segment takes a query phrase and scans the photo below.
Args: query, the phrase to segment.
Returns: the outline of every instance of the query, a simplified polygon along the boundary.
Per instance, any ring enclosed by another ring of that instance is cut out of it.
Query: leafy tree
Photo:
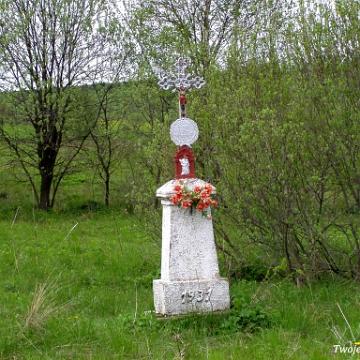
[[[62,1],[48,0],[1,0],[0,5],[1,10],[0,25],[0,83],[11,114],[11,118],[2,116],[0,130],[3,137],[20,163],[27,178],[31,183],[37,204],[40,209],[46,209],[54,205],[55,196],[61,181],[97,120],[90,94],[87,87],[82,85],[113,78],[117,58],[112,52],[107,29],[117,25],[111,20],[109,11],[112,7],[104,0],[66,0]],[[11,120],[20,126],[11,126]],[[37,175],[41,175],[39,185]]]
[[[351,46],[357,37],[358,29],[351,34],[349,29],[357,27],[358,8],[350,1],[341,10],[318,6],[316,13],[307,13],[301,7],[296,22],[288,22],[288,29],[280,28],[282,34],[272,33],[272,38],[280,39],[285,35],[288,41],[287,46],[279,49],[275,53],[259,44],[260,49],[253,45],[254,56],[237,54],[234,58],[229,58],[229,69],[220,76],[214,74],[210,104],[214,104],[212,119],[220,119],[213,126],[216,151],[210,162],[224,209],[218,216],[217,229],[221,245],[230,257],[240,264],[246,264],[255,254],[269,266],[274,268],[285,260],[284,274],[292,275],[300,283],[306,276],[310,278],[329,271],[340,275],[358,277],[360,272],[358,253],[358,217],[353,215],[357,210],[359,151],[358,146],[357,96],[359,79],[357,68],[358,49]],[[346,26],[340,18],[355,21]],[[243,56],[253,59],[244,62]],[[349,38],[340,42],[333,40]]]
[[[90,134],[92,141],[89,145],[90,150],[94,148],[93,154],[89,154],[89,158],[91,166],[96,168],[101,180],[104,184],[104,202],[106,206],[110,205],[110,184],[111,176],[115,168],[119,167],[120,163],[125,160],[132,148],[131,143],[131,137],[126,129],[126,117],[128,110],[128,106],[126,103],[126,98],[127,85],[112,83],[108,84],[96,85],[93,89],[96,100],[95,101],[98,105],[98,110],[97,123],[95,127],[90,129]]]
[[[347,0],[330,7],[323,2],[302,1],[299,6],[270,1],[250,2],[248,26],[243,26],[240,18],[233,18],[227,37],[219,57],[213,57],[217,66],[209,66],[206,76],[207,85],[203,92],[193,93],[187,113],[199,123],[200,135],[194,146],[198,176],[210,181],[217,187],[220,205],[214,217],[218,246],[227,256],[230,272],[237,272],[240,276],[243,269],[257,261],[287,276],[291,276],[299,285],[304,280],[331,272],[342,276],[358,278],[360,273],[359,230],[359,137],[358,105],[359,93],[358,49],[359,35],[359,3]],[[169,21],[172,9],[177,10],[181,16],[188,17],[197,12],[185,13],[185,2],[171,5],[172,1],[163,1],[161,7],[152,9],[155,15],[166,11],[161,21],[171,27],[163,27],[163,34],[171,34],[172,39],[182,39],[183,35],[174,22]],[[149,160],[166,132],[158,130],[148,144],[146,155]],[[185,43],[180,41],[174,45],[172,56],[176,55]],[[194,56],[200,64],[200,47],[193,46]],[[201,28],[202,18],[194,16],[195,28]],[[151,173],[144,174],[152,185],[156,183]],[[153,61],[149,64],[156,64],[158,60],[155,52]],[[159,39],[156,34],[152,40],[156,43]]]

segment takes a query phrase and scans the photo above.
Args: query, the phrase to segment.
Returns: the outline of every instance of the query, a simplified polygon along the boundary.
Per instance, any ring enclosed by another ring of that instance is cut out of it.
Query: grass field
[[[95,211],[85,207],[64,211],[39,212],[28,207],[22,208],[2,197],[0,225],[1,242],[0,255],[0,355],[2,359],[330,359],[358,358],[357,352],[343,354],[335,345],[347,346],[346,351],[350,351],[354,341],[360,341],[360,300],[358,284],[340,282],[334,279],[297,289],[289,280],[272,280],[260,282],[239,280],[231,280],[232,309],[228,313],[202,316],[193,315],[179,319],[157,319],[153,313],[152,280],[159,277],[160,259],[160,241],[156,243],[150,239],[136,218],[122,209],[98,207]]]
[[[152,280],[160,277],[161,239],[154,240],[143,227],[141,222],[129,210],[119,189],[114,185],[112,206],[107,208],[101,205],[103,186],[92,181],[92,177],[85,174],[75,174],[68,177],[62,185],[54,208],[47,212],[36,210],[29,185],[13,180],[11,173],[4,171],[0,189],[0,359],[227,359],[347,359],[360,357],[353,345],[360,337],[360,304],[359,285],[354,282],[345,282],[335,278],[297,288],[290,280],[272,278],[261,282],[253,280],[250,271],[245,279],[230,279],[231,287],[232,309],[224,314],[193,315],[172,319],[158,319],[153,312]],[[221,273],[226,274],[225,259],[219,254]],[[120,178],[113,183],[119,185]]]

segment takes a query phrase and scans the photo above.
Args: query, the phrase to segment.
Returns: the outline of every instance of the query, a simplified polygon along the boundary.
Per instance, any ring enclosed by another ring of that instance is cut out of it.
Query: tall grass
[[[150,240],[133,215],[125,213],[124,209],[98,207],[94,212],[79,203],[77,209],[65,211],[38,212],[26,206],[7,210],[0,219],[1,246],[0,257],[0,353],[2,359],[107,359],[111,358],[124,359],[309,359],[339,358],[340,354],[334,352],[334,344],[348,345],[360,338],[360,320],[358,287],[353,283],[339,283],[334,279],[308,287],[296,288],[291,281],[274,279],[260,282],[252,280],[236,280],[231,281],[232,309],[226,314],[193,315],[177,319],[157,319],[153,312],[152,279],[159,278],[160,256],[160,245]]]
[[[0,357],[4,359],[242,359],[314,359],[347,358],[333,350],[335,345],[349,346],[360,339],[360,303],[357,284],[350,282],[339,282],[334,277],[324,282],[298,288],[288,279],[279,281],[275,276],[270,278],[264,269],[257,268],[255,263],[244,270],[240,279],[231,279],[232,309],[225,314],[192,315],[180,318],[160,319],[154,315],[152,280],[160,277],[161,239],[153,240],[125,204],[119,201],[106,209],[101,203],[101,195],[94,200],[91,195],[98,193],[97,184],[92,184],[86,176],[71,176],[60,192],[58,206],[46,212],[38,212],[25,184],[14,182],[5,172],[0,189]],[[226,276],[228,259],[219,254],[222,274]]]

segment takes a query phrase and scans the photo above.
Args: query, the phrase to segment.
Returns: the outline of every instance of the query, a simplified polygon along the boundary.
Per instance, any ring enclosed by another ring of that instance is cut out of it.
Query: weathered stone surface
[[[227,279],[220,279],[222,278],[214,280],[184,281],[174,281],[154,280],[153,284],[154,294],[154,298],[156,313],[166,315],[180,315],[192,312],[201,312],[223,311],[229,309],[229,285]]]
[[[209,220],[196,210],[184,209],[173,205],[168,199],[162,199],[163,208],[162,239],[162,256],[161,279],[175,281],[188,280],[212,279],[220,277],[219,272],[216,249],[213,234],[212,220]],[[210,208],[207,213],[210,214]]]
[[[178,183],[178,179],[167,183],[157,190],[157,196],[161,198],[163,209],[162,232],[162,246],[161,279],[153,281],[155,310],[158,314],[169,315],[184,314],[190,312],[203,312],[224,310],[228,309],[230,304],[229,291],[229,285],[227,279],[220,277],[214,237],[212,219],[208,219],[196,210],[184,209],[173,205],[169,198],[174,195],[174,186]],[[186,179],[186,187],[191,190],[196,185],[203,186],[207,183],[199,179]],[[207,213],[210,214],[210,208]]]

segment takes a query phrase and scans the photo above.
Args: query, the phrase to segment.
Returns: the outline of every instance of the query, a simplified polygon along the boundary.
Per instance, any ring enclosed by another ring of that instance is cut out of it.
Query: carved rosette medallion
[[[190,119],[185,117],[186,118],[181,118],[172,123],[170,130],[170,136],[172,141],[178,146],[182,146],[186,145],[190,147],[198,139],[199,131],[196,122]]]

